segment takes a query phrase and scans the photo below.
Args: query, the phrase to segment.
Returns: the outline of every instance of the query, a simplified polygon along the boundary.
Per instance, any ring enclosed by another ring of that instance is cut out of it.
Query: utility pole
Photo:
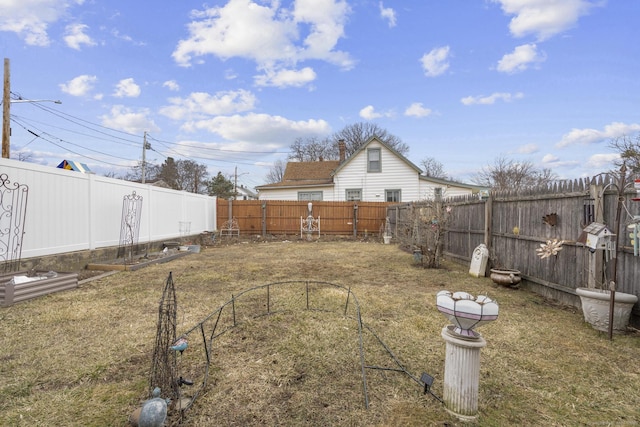
[[[2,158],[10,158],[10,138],[11,134],[10,119],[10,107],[11,103],[28,103],[49,102],[53,102],[57,104],[61,104],[61,100],[41,99],[24,99],[20,98],[12,100],[10,94],[11,94],[10,87],[10,61],[8,58],[4,58],[4,78],[2,104],[3,108],[2,127]]]
[[[3,96],[3,111],[2,134],[2,158],[10,158],[10,86],[10,62],[8,58],[4,58],[4,73]]]
[[[146,158],[146,151],[147,149],[151,149],[151,145],[147,142],[147,133],[146,131],[144,132],[143,143],[142,160],[141,179],[141,183],[145,184]]]
[[[235,167],[234,180],[234,198],[237,194],[237,178],[238,180],[237,166]]]

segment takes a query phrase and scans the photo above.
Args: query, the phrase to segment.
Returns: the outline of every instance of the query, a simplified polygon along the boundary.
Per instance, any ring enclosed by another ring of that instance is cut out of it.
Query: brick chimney
[[[339,154],[339,160],[341,163],[344,162],[346,154],[346,145],[343,139],[340,139],[338,142]]]

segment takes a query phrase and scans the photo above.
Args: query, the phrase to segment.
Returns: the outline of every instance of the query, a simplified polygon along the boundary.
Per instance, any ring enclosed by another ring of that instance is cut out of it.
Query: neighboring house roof
[[[67,170],[71,170],[84,173],[93,173],[86,164],[74,161],[68,160],[64,160],[56,167]]]
[[[462,183],[454,181],[441,178],[437,178],[428,176],[420,175],[419,178],[421,180],[443,185],[446,186],[453,186],[463,188],[467,188],[473,192],[477,192],[487,190],[487,187],[470,184]]]
[[[275,188],[304,187],[309,187],[333,185],[333,181],[332,176],[334,171],[340,163],[339,161],[317,161],[313,162],[288,162],[281,182],[256,187],[257,190]]]

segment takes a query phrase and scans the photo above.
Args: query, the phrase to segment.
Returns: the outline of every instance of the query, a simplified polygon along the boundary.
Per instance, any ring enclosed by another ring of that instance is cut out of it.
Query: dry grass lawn
[[[525,290],[499,288],[488,279],[468,276],[468,266],[449,264],[437,271],[414,267],[412,256],[393,245],[368,242],[293,242],[219,244],[168,263],[150,266],[134,272],[122,272],[83,284],[76,290],[59,293],[0,309],[0,426],[126,426],[130,414],[146,399],[160,298],[169,272],[173,274],[178,300],[178,334],[184,333],[243,290],[273,282],[292,281],[328,282],[350,288],[359,301],[363,320],[415,377],[426,371],[435,377],[433,392],[442,397],[445,344],[439,333],[448,322],[435,307],[435,294],[442,289],[490,295],[501,305],[499,319],[479,329],[488,343],[482,350],[478,422],[462,424],[406,374],[381,370],[366,370],[369,408],[365,410],[354,300],[350,300],[348,314],[344,315],[346,293],[336,288],[311,285],[309,311],[305,285],[285,284],[269,288],[270,316],[255,316],[266,312],[266,288],[242,295],[236,308],[238,325],[214,340],[208,385],[181,421],[186,426],[342,425],[347,426],[625,426],[640,425],[640,333],[616,335],[612,341],[586,324],[578,310],[557,305]],[[198,332],[190,334],[190,347],[178,361],[178,370],[196,381],[196,385],[183,387],[186,395],[197,389],[204,364]],[[365,329],[362,339],[367,365],[394,367],[393,361],[371,332]],[[226,310],[220,327],[230,321]],[[210,333],[213,320],[205,324]]]

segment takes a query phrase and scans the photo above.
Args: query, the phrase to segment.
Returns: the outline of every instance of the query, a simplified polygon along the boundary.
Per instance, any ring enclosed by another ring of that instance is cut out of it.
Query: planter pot
[[[602,331],[609,331],[609,316],[610,300],[611,294],[609,290],[605,290],[590,288],[577,288],[576,292],[580,298],[585,321],[591,324],[594,329]],[[618,333],[626,331],[632,308],[639,298],[635,295],[616,291],[613,318],[613,331]]]
[[[493,282],[497,284],[509,287],[515,287],[520,283],[522,279],[520,275],[522,273],[518,270],[510,269],[490,269],[490,277]]]

